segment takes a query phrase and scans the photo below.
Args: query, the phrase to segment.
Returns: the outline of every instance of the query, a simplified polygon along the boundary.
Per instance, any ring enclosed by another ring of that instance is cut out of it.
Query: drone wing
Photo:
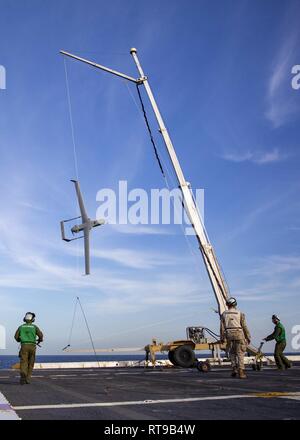
[[[88,220],[87,212],[86,211],[83,200],[79,184],[79,182],[75,180],[71,180],[75,185],[76,192],[78,200],[80,211],[83,223],[86,223]]]
[[[85,227],[84,230],[84,245],[85,263],[85,274],[88,275],[90,274],[90,250],[89,239],[90,229],[87,227]]]

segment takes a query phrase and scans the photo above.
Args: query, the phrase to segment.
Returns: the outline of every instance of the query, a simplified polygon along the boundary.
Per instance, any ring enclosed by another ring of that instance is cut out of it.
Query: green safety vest
[[[36,326],[32,324],[26,324],[28,323],[21,325],[19,328],[19,332],[21,344],[36,344]]]
[[[275,337],[276,342],[282,342],[286,340],[285,328],[284,327],[281,323],[280,321],[275,327],[280,329],[279,334],[276,338]]]

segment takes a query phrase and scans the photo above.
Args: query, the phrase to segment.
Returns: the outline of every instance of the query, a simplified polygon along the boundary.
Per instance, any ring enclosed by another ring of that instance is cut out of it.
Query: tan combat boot
[[[247,376],[245,373],[244,369],[239,369],[238,372],[239,373],[239,377],[240,379],[244,379],[248,377]]]
[[[235,366],[232,370],[231,375],[231,377],[236,377],[238,372],[237,368]]]

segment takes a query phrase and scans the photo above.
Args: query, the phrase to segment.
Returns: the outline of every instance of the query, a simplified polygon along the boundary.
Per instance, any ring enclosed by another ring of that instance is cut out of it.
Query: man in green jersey
[[[286,340],[285,329],[277,315],[272,315],[272,321],[275,325],[273,333],[265,338],[264,337],[264,341],[270,341],[275,339],[276,343],[275,347],[274,356],[277,367],[280,371],[288,368],[291,368],[291,364],[289,360],[282,354],[286,346]]]
[[[36,345],[43,341],[43,334],[39,328],[32,323],[35,321],[35,314],[31,312],[27,312],[23,320],[24,324],[20,326],[17,330],[15,334],[15,340],[21,343],[20,358],[20,384],[22,385],[30,383],[31,376],[35,361]]]

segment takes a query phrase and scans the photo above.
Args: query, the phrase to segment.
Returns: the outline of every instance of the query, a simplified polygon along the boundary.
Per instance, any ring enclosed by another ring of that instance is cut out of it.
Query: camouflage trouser
[[[36,348],[36,344],[22,344],[20,352],[20,374],[22,379],[30,380],[35,361]]]
[[[246,343],[244,340],[228,340],[228,347],[229,355],[232,367],[232,368],[245,370],[244,369],[244,356],[247,348]]]
[[[279,369],[289,368],[291,365],[290,361],[283,355],[283,352],[286,346],[286,342],[284,341],[280,342],[277,342],[275,348],[274,356],[277,367]]]

